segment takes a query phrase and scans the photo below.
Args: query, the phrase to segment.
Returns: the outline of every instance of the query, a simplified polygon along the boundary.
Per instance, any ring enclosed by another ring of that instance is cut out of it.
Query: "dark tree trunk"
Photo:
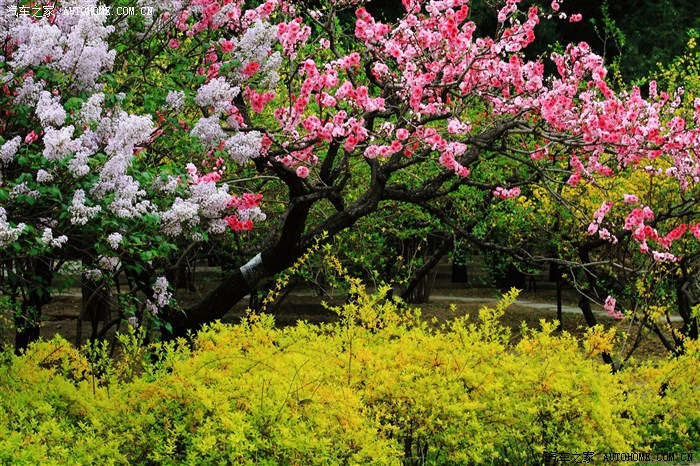
[[[199,303],[187,309],[185,313],[170,313],[167,319],[173,330],[163,336],[167,339],[181,337],[185,337],[189,331],[195,331],[205,324],[221,318],[237,303],[254,290],[257,284],[264,278],[272,276],[288,268],[305,252],[306,248],[300,245],[300,241],[312,202],[293,202],[284,219],[279,238],[275,245],[266,249],[238,270],[227,277]]]
[[[99,328],[99,323],[108,320],[111,311],[110,300],[110,288],[98,280],[91,279],[83,275],[81,280],[82,310],[80,320],[90,322],[91,326],[90,340],[96,340]],[[80,332],[77,333],[76,340],[78,347],[82,342]]]
[[[698,318],[693,316],[692,309],[694,302],[688,290],[691,286],[693,281],[690,277],[685,263],[681,262],[680,269],[683,277],[679,277],[676,282],[676,296],[678,313],[682,318],[684,323],[680,330],[681,333],[692,340],[697,340],[699,335],[698,322]],[[675,344],[674,353],[679,354],[684,352],[683,340],[679,339],[674,335]]]
[[[20,307],[20,311],[15,316],[14,322],[15,326],[15,352],[19,353],[27,348],[29,344],[37,340],[40,334],[42,311],[42,307],[51,301],[49,291],[52,278],[52,268],[50,260],[46,258],[34,258],[29,261],[25,277],[26,282],[29,283],[27,289],[27,293]]]
[[[441,243],[424,263],[416,272],[405,289],[401,293],[401,298],[408,303],[426,303],[430,296],[437,272],[437,266],[440,260],[445,256],[454,245],[454,237],[451,235],[444,238]]]
[[[199,303],[187,309],[185,313],[180,313],[170,316],[169,321],[172,327],[172,333],[164,335],[165,339],[181,337],[186,337],[189,331],[195,331],[205,324],[221,318],[238,302],[244,298],[251,291],[251,287],[247,284],[240,271],[236,271],[225,279]]]
[[[182,260],[177,263],[172,269],[168,270],[166,277],[174,290],[185,289],[191,292],[196,292],[194,277],[194,265],[188,261]]]
[[[556,294],[557,316],[557,320],[559,324],[556,330],[561,332],[563,329],[563,323],[562,300],[562,271],[560,266],[555,263],[551,263],[550,268],[549,279],[556,282]]]
[[[286,212],[263,245],[261,254],[223,280],[215,289],[200,302],[182,312],[171,312],[165,317],[172,330],[162,334],[165,339],[186,336],[189,331],[195,331],[205,324],[221,318],[262,280],[288,268],[311,247],[318,242],[326,242],[339,232],[355,224],[358,219],[376,211],[381,200],[407,202],[425,207],[429,202],[459,189],[465,182],[456,181],[452,170],[444,170],[415,189],[408,189],[404,184],[397,184],[387,187],[387,183],[393,173],[416,163],[418,156],[407,162],[402,154],[395,154],[387,161],[381,164],[375,159],[364,159],[371,172],[365,181],[366,191],[349,204],[342,195],[344,187],[349,180],[347,155],[339,155],[340,142],[334,142],[329,147],[320,170],[321,184],[311,186],[308,181],[302,180],[291,170],[276,160],[274,150],[265,158],[255,158],[256,167],[261,173],[271,169],[289,190],[290,204]],[[482,147],[488,147],[512,130],[521,129],[525,123],[518,120],[507,120],[495,125],[474,138],[475,146],[458,160],[462,165],[468,166],[477,161]],[[312,205],[325,199],[337,210],[312,228],[307,222]],[[376,114],[369,112],[365,117],[365,127],[372,132]]]
[[[579,308],[581,309],[587,324],[591,328],[597,325],[597,321],[591,307],[591,303],[588,295],[594,290],[596,283],[596,277],[585,268],[584,268],[586,276],[587,286],[583,293],[580,294],[579,303]],[[582,264],[586,264],[590,263],[590,258],[588,250],[582,247],[583,248],[579,248],[579,256]],[[606,352],[602,353],[602,358],[605,363],[611,366],[614,373],[616,368],[610,354]]]

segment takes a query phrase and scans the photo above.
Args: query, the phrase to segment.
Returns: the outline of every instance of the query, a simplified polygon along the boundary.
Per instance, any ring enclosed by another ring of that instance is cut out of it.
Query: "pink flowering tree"
[[[286,269],[322,236],[331,238],[391,203],[415,205],[461,236],[486,247],[509,248],[471,231],[484,205],[513,202],[540,187],[557,199],[557,185],[580,186],[641,169],[690,193],[697,183],[697,114],[684,119],[672,114],[681,104],[680,97],[654,92],[645,100],[638,89],[617,93],[608,85],[602,59],[585,44],[570,44],[563,53],[551,55],[557,74],[545,77],[543,63],[523,58],[541,20],[568,21],[555,0],[545,9],[520,10],[518,0],[508,0],[497,8],[498,28],[493,38],[476,35],[468,0],[403,1],[406,13],[396,24],[382,24],[357,2],[337,0],[296,8],[283,0],[269,0],[252,9],[237,1],[196,0],[156,4],[151,16],[129,17],[99,14],[99,4],[87,15],[74,14],[73,2],[63,2],[51,18],[0,16],[1,81],[0,152],[1,173],[0,248],[6,273],[5,292],[17,305],[18,347],[35,337],[42,304],[57,283],[56,273],[63,261],[79,256],[85,277],[94,287],[116,287],[121,273],[140,300],[119,317],[158,324],[165,333],[176,337],[222,316],[264,279]],[[683,219],[686,229],[665,231],[651,198],[639,212],[617,201],[588,219],[594,247],[629,237],[646,253],[672,262],[674,243],[687,232],[697,232],[689,210],[665,215]],[[200,302],[185,309],[177,309],[164,275],[190,246],[233,243],[242,263]],[[342,10],[354,11],[355,23],[348,28],[336,19]],[[464,203],[459,196],[466,190],[479,201]],[[631,219],[624,226],[614,222],[615,215]],[[461,205],[472,206],[473,212],[460,212]]]

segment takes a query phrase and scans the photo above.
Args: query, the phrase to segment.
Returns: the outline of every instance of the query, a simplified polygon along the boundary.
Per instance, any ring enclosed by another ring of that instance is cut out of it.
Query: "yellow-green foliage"
[[[697,450],[700,445],[700,398],[697,393],[700,388],[700,341],[686,342],[686,353],[678,357],[669,356],[664,362],[648,362],[633,371],[623,372],[621,376],[622,380],[628,387],[631,404],[636,409],[635,418],[643,421],[642,430],[644,437],[662,451]]]
[[[191,341],[138,347],[138,332],[121,337],[121,358],[115,363],[98,361],[107,348],[79,352],[59,338],[32,346],[22,357],[4,353],[0,362],[0,464],[261,464],[266,465],[541,464],[544,451],[577,452],[628,451],[673,445],[698,448],[698,400],[693,394],[699,383],[698,352],[621,374],[614,374],[595,357],[611,343],[613,335],[600,329],[592,330],[584,343],[567,334],[557,335],[553,324],[543,323],[540,331],[524,329],[519,343],[511,344],[510,333],[497,322],[518,294],[510,291],[495,309],[483,308],[474,324],[461,317],[440,328],[433,328],[395,301],[370,295],[357,283],[351,287],[358,300],[338,310],[343,318],[338,324],[316,326],[303,323],[291,328],[275,328],[272,317],[253,315],[240,325],[211,324]]]

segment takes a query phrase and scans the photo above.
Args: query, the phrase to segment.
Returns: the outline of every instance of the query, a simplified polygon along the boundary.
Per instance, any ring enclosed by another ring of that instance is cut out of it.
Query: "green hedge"
[[[190,345],[183,342],[140,347],[136,331],[121,337],[120,355],[114,362],[99,357],[107,352],[103,346],[79,352],[60,338],[34,345],[21,357],[4,352],[0,366],[0,464],[190,464],[197,465],[258,464],[263,465],[542,464],[544,452],[639,452],[665,448],[698,450],[700,416],[698,350],[679,358],[614,374],[596,356],[611,341],[612,334],[596,329],[582,342],[567,334],[555,335],[553,325],[543,323],[541,331],[523,330],[525,336],[515,345],[497,319],[516,295],[511,292],[496,309],[483,309],[477,323],[458,319],[442,328],[429,327],[415,314],[402,315],[395,303],[362,294],[357,302],[344,307],[342,323],[318,326],[301,323],[293,328],[275,329],[271,316],[260,316],[235,326],[216,324],[201,331]]]

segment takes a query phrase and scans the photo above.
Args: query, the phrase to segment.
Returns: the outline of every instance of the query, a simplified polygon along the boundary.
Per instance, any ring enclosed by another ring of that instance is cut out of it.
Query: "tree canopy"
[[[0,254],[7,278],[1,286],[15,307],[18,347],[37,336],[37,321],[51,291],[61,286],[57,272],[65,261],[79,257],[84,281],[93,290],[117,288],[120,276],[126,279],[131,293],[120,293],[119,318],[157,326],[166,337],[178,336],[221,317],[265,278],[285,270],[319,241],[326,242],[385,208],[408,218],[422,215],[439,228],[446,244],[457,238],[534,263],[549,261],[567,267],[586,300],[598,300],[615,316],[636,308],[617,305],[615,296],[640,302],[626,284],[615,283],[616,269],[639,278],[670,270],[687,278],[676,282],[687,326],[668,346],[681,347],[684,336],[698,336],[692,311],[696,241],[700,236],[696,207],[699,104],[650,84],[647,99],[637,87],[616,91],[608,80],[604,60],[585,43],[569,43],[550,55],[553,74],[545,73],[545,57],[528,55],[538,23],[575,24],[583,19],[579,13],[566,13],[557,1],[542,7],[509,0],[494,8],[495,24],[489,33],[476,27],[468,0],[402,1],[404,12],[392,23],[377,19],[358,1],[334,1],[297,4],[274,0],[248,7],[237,1],[199,0],[155,5],[151,15],[107,16],[105,6],[64,3],[48,16],[4,16],[0,21],[2,104],[0,123],[2,182],[0,189]],[[178,309],[165,276],[195,247],[225,251],[234,269],[208,296],[188,308]],[[589,323],[596,323],[588,301],[581,303]],[[639,310],[654,327],[653,313]]]

